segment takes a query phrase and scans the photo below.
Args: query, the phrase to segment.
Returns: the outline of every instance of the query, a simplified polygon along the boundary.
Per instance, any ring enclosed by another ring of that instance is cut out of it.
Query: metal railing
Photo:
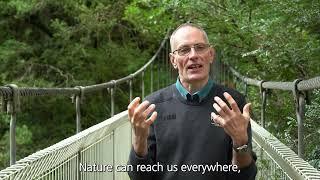
[[[127,112],[122,112],[110,118],[60,142],[20,160],[15,164],[1,171],[0,172],[0,179],[5,180],[29,180],[33,179],[46,180],[73,180],[77,179],[86,180],[90,180],[94,179],[99,180],[109,179],[126,180],[129,178],[126,172],[126,164],[131,145],[131,127],[128,119]]]
[[[169,72],[168,59],[169,48],[168,39],[168,33],[167,33],[156,53],[153,56],[146,64],[135,72],[120,79],[110,81],[105,83],[87,86],[79,86],[72,88],[42,88],[20,87],[14,84],[4,86],[0,86],[0,97],[2,97],[2,104],[3,108],[10,116],[10,165],[16,164],[16,128],[17,114],[20,109],[20,98],[28,96],[72,96],[72,100],[75,104],[76,114],[76,133],[81,132],[81,106],[84,96],[89,94],[103,91],[108,89],[110,93],[110,108],[111,106],[110,117],[114,116],[115,112],[115,96],[117,88],[120,84],[129,83],[129,101],[132,101],[133,95],[133,82],[135,78],[141,78],[140,84],[141,92],[141,97],[144,98],[145,94],[145,74],[149,67],[150,70],[150,92],[154,92],[154,83],[157,83],[157,90],[171,82],[171,75],[166,75],[169,77],[162,78],[166,72]],[[155,65],[156,65],[158,76],[157,82],[154,81],[154,77]]]
[[[298,124],[298,153],[299,157],[304,158],[304,146],[303,142],[304,132],[304,123],[305,107],[308,96],[308,91],[316,89],[320,89],[320,76],[315,77],[307,80],[297,79],[292,82],[280,82],[260,80],[250,78],[242,75],[232,67],[225,64],[219,61],[215,65],[212,76],[217,76],[219,77],[214,77],[217,81],[228,86],[228,83],[232,81],[241,81],[244,85],[244,93],[247,98],[248,94],[248,86],[254,86],[260,89],[261,105],[261,109],[260,122],[263,127],[265,127],[266,119],[266,108],[268,96],[267,91],[274,90],[291,91],[295,102],[295,111]],[[231,80],[229,74],[233,75],[235,79]],[[214,72],[218,70],[218,73]]]
[[[298,157],[296,153],[282,143],[275,137],[255,122],[256,121],[251,120],[252,133],[253,137],[253,142],[254,150],[258,153],[259,157],[257,164],[259,173],[257,178],[262,180],[277,179],[284,180],[288,179],[295,180],[313,180],[320,179],[320,172],[318,171],[308,163],[302,159]]]
[[[126,165],[127,160],[131,145],[131,127],[128,119],[127,110],[108,119],[54,145],[33,154],[19,161],[14,165],[0,172],[0,179],[6,180],[13,179],[38,179],[42,180],[71,179],[80,179],[85,180],[98,179],[96,180],[108,179],[127,180],[128,178],[126,171],[131,171],[130,166]],[[264,173],[261,179],[285,179],[300,180],[304,179],[313,180],[320,179],[320,173],[311,166],[273,136],[262,127],[258,125],[255,121],[251,120],[254,146],[259,147],[256,151],[262,150],[266,153],[268,157],[264,158],[264,163],[258,161],[259,166],[268,170],[260,171],[258,173]],[[95,169],[92,167],[96,165]],[[265,159],[271,159],[267,161]]]
[[[277,82],[258,80],[246,77],[242,75],[233,68],[219,61],[215,65],[212,75],[215,79],[217,81],[228,86],[234,81],[241,81],[244,85],[244,92],[245,96],[248,96],[248,86],[254,86],[260,89],[261,104],[260,127],[255,121],[251,121],[253,137],[253,143],[255,151],[258,152],[258,179],[294,179],[292,180],[301,179],[320,179],[320,172],[313,167],[307,162],[303,160],[304,148],[303,138],[304,136],[304,121],[305,107],[307,95],[307,90],[320,89],[320,76],[305,80],[298,79],[292,82]],[[295,101],[295,108],[298,124],[298,156],[292,150],[282,143],[265,129],[266,115],[267,90],[278,90],[291,91]],[[228,75],[233,75],[234,79],[231,77]]]
[[[267,96],[267,90],[277,90],[292,91],[293,97],[295,101],[295,109],[298,125],[298,156],[302,158],[304,157],[304,146],[303,142],[304,132],[304,121],[305,109],[307,94],[307,90],[320,89],[320,76],[315,77],[307,80],[297,79],[292,82],[278,82],[259,80],[253,79],[243,76],[233,68],[229,67],[230,70],[234,76],[245,84],[245,88],[246,90],[248,85],[259,87],[260,91],[261,101],[261,123],[264,128],[265,126],[265,115]],[[247,93],[247,90],[244,91]]]

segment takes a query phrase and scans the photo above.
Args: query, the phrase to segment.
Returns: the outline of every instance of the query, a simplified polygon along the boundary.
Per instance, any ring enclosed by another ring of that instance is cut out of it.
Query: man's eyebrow
[[[188,44],[190,43],[186,44],[182,44],[181,47],[189,47],[199,44],[203,44],[200,42],[196,42],[198,43],[192,43]]]
[[[178,48],[179,49],[184,48],[188,48],[192,45],[183,45]]]
[[[194,43],[196,44],[192,44],[186,45],[188,44],[182,45],[179,47],[177,48],[179,49],[184,48],[188,48],[192,46],[203,45],[205,45],[205,43]]]

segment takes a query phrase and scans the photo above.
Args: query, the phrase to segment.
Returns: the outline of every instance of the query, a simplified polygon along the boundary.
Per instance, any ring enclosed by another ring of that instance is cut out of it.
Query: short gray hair
[[[177,31],[185,27],[191,27],[195,28],[199,30],[203,33],[204,39],[208,44],[209,42],[209,40],[207,34],[202,27],[196,24],[190,23],[183,23],[174,30],[170,37],[170,41],[171,51],[174,51],[173,46],[174,48],[174,38]]]

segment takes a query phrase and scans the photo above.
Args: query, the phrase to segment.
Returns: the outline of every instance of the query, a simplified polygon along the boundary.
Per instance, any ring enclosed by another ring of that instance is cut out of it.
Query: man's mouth
[[[190,69],[194,70],[202,67],[202,65],[198,64],[191,64],[193,65],[189,65],[188,68],[189,69]]]

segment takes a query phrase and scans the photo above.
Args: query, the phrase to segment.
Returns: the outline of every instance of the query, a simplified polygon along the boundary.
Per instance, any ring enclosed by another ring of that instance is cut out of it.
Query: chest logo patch
[[[176,119],[176,114],[175,113],[173,114],[167,114],[159,116],[159,119],[162,120],[172,120]]]

